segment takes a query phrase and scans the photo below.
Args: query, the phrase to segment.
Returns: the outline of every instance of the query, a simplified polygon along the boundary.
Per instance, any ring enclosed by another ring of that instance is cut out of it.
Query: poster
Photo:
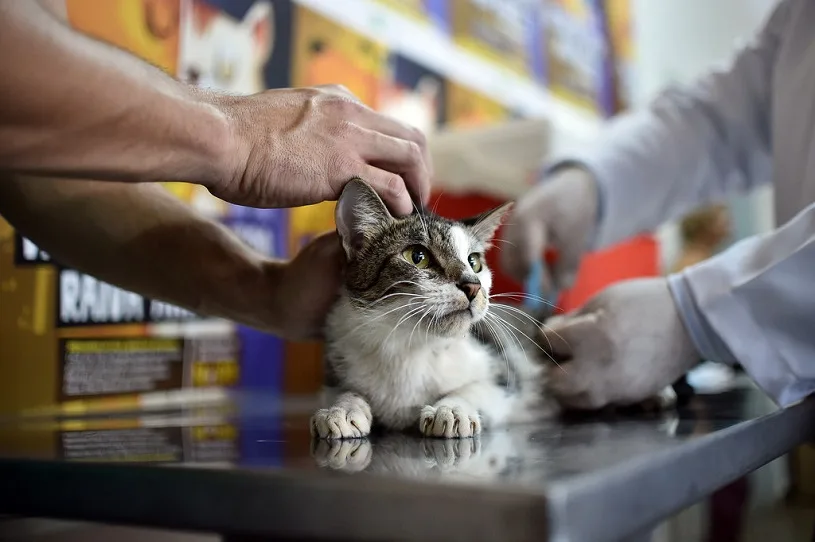
[[[281,12],[280,16],[285,18],[290,10],[286,3],[267,0],[232,1],[216,0],[185,0],[182,5],[181,34],[178,61],[179,78],[198,87],[215,89],[237,95],[257,94],[270,87],[266,80],[267,68],[278,45],[277,20],[279,7]],[[275,259],[285,259],[288,255],[287,237],[289,211],[284,209],[257,209],[224,203],[213,196],[203,187],[195,187],[190,202],[194,207],[227,225],[243,242],[264,256]],[[242,388],[261,388],[268,391],[281,390],[283,370],[283,340],[268,334],[239,324],[236,329],[240,342],[240,384]]]
[[[424,24],[430,25],[446,35],[450,32],[450,0],[375,0],[401,14]]]
[[[605,20],[601,0],[544,0],[541,15],[543,19],[543,41],[545,53],[546,83],[553,94],[570,103],[600,115],[609,116],[614,108],[614,94],[610,62],[610,51],[607,44]]]
[[[0,411],[8,412],[69,402],[75,406],[114,397],[131,397],[158,390],[200,386],[228,386],[237,381],[239,351],[232,325],[218,320],[203,319],[189,311],[121,289],[80,271],[63,265],[0,219],[0,358],[9,361],[0,368]],[[77,29],[129,51],[174,74],[178,68],[183,0],[67,0],[68,21]],[[204,325],[205,333],[190,334],[199,325]],[[217,351],[217,364],[208,356]]]
[[[398,54],[393,54],[388,58],[387,65],[377,97],[376,109],[381,113],[417,128],[429,137],[446,121],[447,97],[446,81],[440,74]]]
[[[452,35],[455,42],[467,50],[479,56],[520,75],[532,77],[541,61],[540,50],[543,29],[540,19],[537,15],[540,10],[540,0],[451,0]]]
[[[488,125],[506,120],[510,115],[510,111],[500,103],[488,97],[469,88],[454,82],[447,82],[447,126],[451,128],[464,128]]]
[[[611,53],[614,99],[613,108],[611,112],[615,114],[630,108],[633,104],[633,94],[636,83],[636,51],[633,33],[633,26],[632,0],[604,0],[603,5],[607,30]]]

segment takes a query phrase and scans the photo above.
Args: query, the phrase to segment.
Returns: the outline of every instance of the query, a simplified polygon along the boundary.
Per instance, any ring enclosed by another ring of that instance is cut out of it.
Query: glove
[[[553,318],[544,327],[542,345],[551,348],[553,358],[561,362],[561,369],[552,369],[547,385],[554,398],[567,408],[595,410],[609,405],[628,406],[655,396],[702,360],[685,329],[665,278],[647,278],[618,283],[599,293],[577,312]]]
[[[567,168],[556,173],[549,179],[533,188],[515,204],[511,217],[504,228],[503,239],[506,243],[501,253],[501,264],[507,274],[522,283],[527,279],[533,265],[537,262],[543,262],[545,249],[550,248],[556,251],[557,257],[551,268],[544,268],[541,280],[542,291],[559,290],[571,286],[576,276],[581,257],[586,250],[594,233],[598,210],[597,184],[587,171],[577,168]]]

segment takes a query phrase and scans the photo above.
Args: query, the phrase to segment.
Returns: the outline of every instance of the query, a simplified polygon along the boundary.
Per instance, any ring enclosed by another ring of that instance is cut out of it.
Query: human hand
[[[250,96],[227,96],[201,93],[229,119],[232,134],[223,174],[219,182],[207,187],[217,197],[236,204],[258,207],[293,207],[337,199],[344,185],[352,178],[359,177],[369,182],[396,215],[407,215],[413,210],[413,201],[427,203],[430,191],[430,164],[424,136],[419,130],[376,112],[360,102],[342,86],[270,90]]]
[[[293,340],[306,340],[321,337],[326,316],[339,295],[345,259],[338,234],[334,231],[322,235],[314,239],[301,249],[294,259],[281,266],[271,279],[275,282],[273,301],[276,306],[274,311],[281,321],[276,325],[283,337]]]
[[[649,278],[626,281],[614,285],[601,292],[575,313],[550,319],[543,331],[543,346],[550,346],[554,359],[563,360],[562,370],[551,370],[548,389],[560,403],[569,408],[594,410],[610,405],[624,406],[634,404],[656,395],[699,362],[700,357],[687,333],[676,308],[665,278]]]
[[[573,283],[582,256],[587,248],[589,236],[593,233],[597,215],[598,198],[596,184],[588,172],[575,168],[569,168],[556,173],[548,180],[537,185],[517,202],[503,232],[503,238],[506,244],[500,254],[502,266],[509,275],[520,282],[525,281],[535,262],[543,262],[545,249],[554,248],[558,255],[552,269],[544,269],[541,285],[544,291],[567,288]]]

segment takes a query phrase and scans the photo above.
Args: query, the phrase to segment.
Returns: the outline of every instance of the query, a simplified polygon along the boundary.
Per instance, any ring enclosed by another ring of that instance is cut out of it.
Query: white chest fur
[[[393,428],[403,428],[415,423],[420,409],[425,405],[432,404],[444,395],[474,382],[491,382],[494,378],[494,358],[485,347],[469,336],[450,338],[427,338],[424,333],[413,331],[411,325],[393,332],[392,325],[362,322],[351,308],[342,304],[329,320],[334,339],[329,345],[327,354],[331,359],[346,391],[354,391],[366,397],[376,418]],[[359,325],[366,325],[365,333],[350,332]]]

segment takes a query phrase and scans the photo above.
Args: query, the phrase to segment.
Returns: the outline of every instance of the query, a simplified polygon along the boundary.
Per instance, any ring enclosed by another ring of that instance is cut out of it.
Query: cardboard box
[[[454,41],[467,50],[483,58],[505,67],[511,71],[532,78],[538,69],[541,61],[540,53],[543,28],[538,14],[540,10],[539,0],[452,0],[452,33]]]
[[[611,70],[610,51],[608,44],[604,14],[601,0],[543,0],[543,39],[545,54],[545,81],[552,92],[562,99],[600,115],[609,115],[614,109],[614,95]]]
[[[449,0],[375,0],[380,3],[386,5],[390,8],[412,19],[432,26],[445,34],[449,34],[450,30],[450,4]]]
[[[612,115],[633,107],[634,91],[637,76],[636,67],[636,44],[634,43],[633,26],[632,0],[605,0],[602,5],[604,10],[605,20],[610,47],[610,60],[612,67],[612,82],[614,98]]]
[[[280,83],[277,69],[280,59],[289,55],[288,37],[285,32],[291,17],[292,4],[288,1],[252,0],[184,0],[181,11],[181,36],[178,59],[178,77],[192,84],[236,94],[256,94]],[[248,245],[269,258],[286,259],[290,253],[288,243],[289,211],[285,209],[255,209],[225,203],[215,198],[204,188],[194,187],[188,200],[194,207],[228,226]],[[234,329],[241,347],[240,356],[241,373],[239,383],[241,387],[280,391],[283,386],[284,343],[280,338],[238,324]],[[272,80],[267,76],[274,73]]]
[[[283,344],[279,339],[217,319],[201,318],[185,310],[123,290],[55,262],[34,243],[20,235],[0,219],[0,358],[7,360],[0,376],[0,411],[7,412],[61,405],[64,410],[82,411],[96,404],[139,404],[139,398],[158,391],[166,392],[183,388],[249,386],[279,392],[282,378]],[[249,92],[261,90],[273,34],[271,3],[264,1],[248,2],[238,14],[227,13],[199,0],[68,0],[69,22],[79,30],[132,52],[171,73],[182,71],[188,76],[195,64],[211,66],[219,75],[235,74],[230,90]],[[251,246],[274,258],[288,255],[286,210],[251,210],[222,203],[194,185],[170,181],[164,185],[178,197],[217,220],[223,221]],[[246,47],[252,54],[229,57],[234,47]],[[239,2],[229,2],[230,10],[239,10]],[[232,66],[222,61],[231,58]]]

